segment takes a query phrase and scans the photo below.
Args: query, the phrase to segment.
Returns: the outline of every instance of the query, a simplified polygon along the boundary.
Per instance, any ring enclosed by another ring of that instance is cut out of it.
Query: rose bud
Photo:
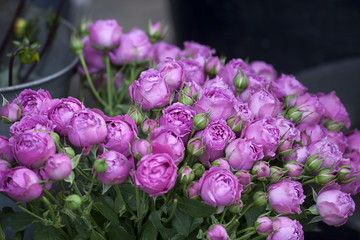
[[[18,201],[24,202],[28,202],[32,200],[36,199],[40,197],[42,193],[42,189],[39,183],[39,179],[35,172],[25,167],[20,166],[9,170],[3,178],[1,187],[0,191],[4,192],[12,198]]]
[[[49,182],[50,178],[46,175],[45,169],[43,168],[39,168],[41,169],[34,170],[34,171],[37,175],[39,179],[40,185],[43,189],[44,188],[49,191],[50,190],[52,186],[52,182],[50,180]]]
[[[304,111],[303,111],[299,108],[295,107],[291,107],[286,113],[286,115],[284,115],[285,118],[292,121],[292,122],[297,123],[297,124],[301,122],[303,113],[305,116]]]
[[[75,210],[80,208],[82,201],[80,196],[76,194],[72,194],[68,196],[65,199],[65,208],[72,210]]]
[[[353,200],[350,195],[350,194],[340,191],[340,187],[337,183],[333,183],[323,188],[319,191],[317,200],[316,204],[317,210],[321,216],[323,222],[329,225],[338,227],[346,223],[348,216],[352,216],[354,212],[355,208],[355,204]]]
[[[290,218],[286,217],[277,217],[273,222],[273,230],[274,230],[269,236],[268,234],[267,240],[303,240],[304,238],[304,233],[302,229],[302,225],[296,220],[291,220]]]
[[[305,93],[305,94],[291,100],[290,103],[293,104],[304,112],[302,116],[302,120],[301,122],[306,124],[309,125],[313,125],[319,123],[322,118],[325,111],[323,106],[320,102],[317,96],[309,93]]]
[[[187,148],[188,152],[192,155],[198,157],[204,153],[205,147],[203,143],[203,139],[201,138],[193,138],[188,141]]]
[[[268,178],[269,181],[271,182],[275,182],[279,181],[284,174],[283,170],[282,169],[282,168],[275,166],[271,166],[270,169],[270,174]]]
[[[244,205],[243,206],[243,202],[239,199],[240,200],[237,200],[234,204],[229,207],[229,210],[231,213],[240,214],[242,210]]]
[[[70,37],[70,49],[77,55],[81,55],[83,51],[84,47],[84,45],[81,39],[77,33],[72,33]]]
[[[81,110],[74,113],[73,117],[70,122],[68,129],[68,137],[70,142],[74,145],[78,147],[88,147],[100,143],[104,141],[106,137],[108,132],[107,130],[106,123],[103,117],[97,113],[88,109],[84,109],[86,110]]]
[[[222,65],[220,61],[219,57],[215,56],[213,57],[212,57],[206,62],[206,66],[205,68],[208,75],[212,78],[219,72]]]
[[[159,72],[163,74],[166,82],[168,85],[170,92],[173,92],[179,88],[183,83],[185,79],[185,73],[183,69],[183,65],[181,61],[177,61],[171,58],[167,58],[165,59],[159,63],[157,68]]]
[[[283,179],[283,180],[277,183],[273,183],[268,187],[269,197],[269,201],[271,205],[278,214],[295,214],[293,213],[301,214],[300,206],[304,201],[305,197],[301,183],[287,179]]]
[[[12,148],[9,143],[9,139],[8,138],[4,136],[0,136],[0,158],[7,160],[9,163],[13,163],[15,160],[14,155],[13,157],[13,152]]]
[[[210,227],[206,234],[207,237],[211,240],[228,240],[229,238],[229,237],[227,233],[225,228],[221,225],[219,224],[213,225],[215,226]]]
[[[70,174],[72,170],[72,163],[70,158],[64,153],[60,153],[52,156],[48,158],[46,162],[44,167],[45,173],[49,179],[57,181],[62,180],[68,177]]]
[[[196,199],[198,198],[199,190],[199,183],[197,182],[192,183],[194,184],[189,185],[188,189],[187,187],[188,197],[191,199]]]
[[[288,172],[287,175],[288,176],[292,178],[297,178],[301,175],[303,168],[298,162],[294,161],[290,161],[286,163],[285,163],[284,167],[286,168]]]
[[[116,20],[112,20],[108,19],[110,20],[98,20],[96,21],[92,24],[87,27],[89,31],[89,35],[90,41],[93,46],[95,46],[100,49],[110,49],[118,46],[119,45],[119,41],[122,34],[122,27],[117,24]]]
[[[14,156],[17,162],[21,164],[30,168],[38,168],[43,166],[48,158],[56,153],[56,149],[55,144],[52,138],[50,133],[48,133],[36,130],[28,131],[22,134],[16,139],[11,138],[10,141],[13,148]]]
[[[274,96],[271,93],[264,89],[262,89],[250,96],[249,100],[248,101],[248,105],[250,110],[257,118],[266,117],[274,117],[281,112],[282,107],[280,101]]]
[[[319,184],[320,185],[326,185],[328,184],[335,179],[336,176],[335,175],[333,170],[329,169],[323,169],[316,175],[314,179],[315,183]]]
[[[151,23],[153,22],[149,21],[147,29],[147,33],[150,38],[152,43],[153,43],[162,39],[165,37],[165,33],[167,29],[163,29],[162,26],[161,22],[159,22],[159,21],[153,24]]]
[[[267,179],[269,177],[270,173],[270,169],[269,164],[263,161],[260,161],[255,164],[251,170],[252,176],[253,174],[255,178],[261,181],[263,181]]]
[[[204,173],[199,182],[200,186],[200,195],[204,202],[214,207],[218,207],[229,206],[233,204],[240,199],[242,190],[242,185],[240,185],[238,180],[236,176],[230,171],[224,169],[220,167],[213,167]]]
[[[193,166],[193,170],[195,174],[195,176],[199,178],[204,174],[205,170],[204,164],[203,166],[201,163],[195,163]]]
[[[95,162],[94,164],[94,168],[98,173],[97,175],[100,181],[107,185],[111,185],[120,184],[126,181],[129,176],[130,168],[130,164],[127,158],[122,154],[118,152],[111,150],[103,154],[98,156],[98,158]],[[100,159],[102,159],[106,161],[107,169],[104,171],[99,172],[96,168],[95,163]]]
[[[351,167],[343,166],[340,169],[340,170],[337,175],[337,180],[341,183],[345,183],[351,180],[352,175],[353,171]]]
[[[67,136],[68,126],[75,112],[81,110],[85,109],[84,105],[78,100],[74,98],[70,97],[66,98],[63,98],[55,105],[51,108],[48,114],[48,118],[52,121],[55,126],[55,131],[61,135],[62,136]]]
[[[152,52],[153,58],[154,58],[156,63],[159,63],[168,57],[175,59],[179,58],[180,54],[180,48],[174,45],[168,43],[164,41],[159,42],[155,43],[154,43],[152,47]]]
[[[188,95],[187,95],[182,91],[181,90],[178,94],[178,102],[186,106],[188,106],[193,105],[194,101],[192,97]]]
[[[184,184],[187,184],[194,180],[195,175],[193,171],[190,167],[186,166],[183,167],[179,170],[180,182]]]
[[[237,170],[247,170],[247,171],[251,170],[253,164],[264,157],[263,150],[261,146],[261,145],[256,144],[246,139],[244,139],[238,138],[231,142],[227,147],[225,151],[226,157],[231,167]]]
[[[133,141],[131,144],[131,153],[135,158],[139,159],[146,155],[150,154],[151,152],[151,143],[144,139],[140,139]]]
[[[271,219],[266,216],[262,216],[257,219],[255,224],[256,228],[256,231],[261,234],[269,234],[273,232],[273,223]]]
[[[242,121],[240,116],[233,115],[231,116],[227,119],[227,124],[231,129],[232,131],[236,133],[240,133],[241,132],[243,128],[244,122]]]
[[[193,123],[194,129],[199,130],[205,129],[209,124],[209,114],[207,113],[198,113],[200,114],[196,114],[193,118]]]
[[[248,86],[248,80],[247,76],[245,72],[241,71],[242,72],[237,73],[233,79],[233,83],[235,87],[237,92],[240,93],[244,91]]]
[[[141,125],[143,122],[143,116],[142,112],[138,109],[134,107],[132,107],[128,110],[127,115],[128,115],[133,119],[136,125]]]
[[[142,124],[142,129],[143,133],[144,133],[148,135],[156,128],[157,122],[155,120],[151,119],[146,119]]]
[[[107,136],[103,142],[105,148],[109,150],[113,150],[121,153],[128,157],[130,154],[129,150],[129,146],[133,141],[135,137],[139,133],[137,127],[133,119],[129,116],[125,114],[124,116],[119,115],[114,117],[109,117],[105,116],[105,120],[107,129]]]
[[[65,153],[70,159],[74,158],[76,154],[73,148],[69,147],[70,146],[67,146],[63,147],[63,149]]]
[[[131,98],[137,105],[141,106],[143,110],[148,111],[153,108],[158,108],[163,107],[169,103],[171,95],[170,91],[163,74],[154,69],[148,69],[150,70],[143,71],[140,76],[138,80],[136,80],[130,85],[129,89],[129,93]]]
[[[227,160],[220,158],[216,160],[212,162],[211,161],[211,166],[214,167],[218,167],[222,168],[226,170],[230,170],[230,166]]]
[[[15,122],[19,120],[21,115],[21,110],[17,104],[9,102],[2,106],[2,107],[0,110],[0,115],[1,117],[3,122],[7,123],[11,123]]]
[[[262,206],[266,205],[268,201],[268,197],[267,193],[266,193],[262,191],[258,191],[253,194],[253,200],[255,204],[255,206]]]
[[[4,177],[4,174],[8,171],[11,166],[9,162],[5,160],[1,159],[0,160],[0,182],[3,175]]]
[[[306,146],[302,147],[301,147],[298,145],[294,145],[293,147],[294,153],[293,151],[290,155],[284,156],[282,156],[282,159],[284,162],[295,161],[301,164],[305,164],[309,156],[309,152]]]
[[[168,154],[162,153],[158,153],[156,154],[150,154],[143,157],[137,164],[137,169],[132,176],[133,178],[134,184],[149,194],[150,197],[155,196],[159,196],[164,194],[174,187],[177,177],[177,167],[172,159]]]
[[[304,94],[307,90],[307,88],[302,85],[293,75],[289,75],[281,74],[281,75],[276,81],[279,86],[283,96],[296,95],[300,95]]]
[[[244,186],[246,186],[250,184],[251,182],[251,176],[249,172],[244,170],[243,170],[236,172],[235,175],[238,179],[240,184]]]
[[[315,142],[313,142],[308,146],[309,154],[312,155],[319,154],[317,158],[322,159],[324,159],[323,160],[320,167],[328,167],[335,170],[339,168],[339,165],[342,158],[342,154],[339,150],[336,144],[333,143],[329,141],[326,138]]]

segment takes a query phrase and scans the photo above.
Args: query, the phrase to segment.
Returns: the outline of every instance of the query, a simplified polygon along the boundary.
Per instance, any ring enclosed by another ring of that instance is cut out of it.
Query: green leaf
[[[247,222],[247,227],[252,227],[259,216],[263,213],[264,213],[266,207],[265,206],[261,206],[254,209],[250,210],[244,214],[245,218]]]
[[[318,196],[315,190],[312,188],[312,192],[313,198],[316,204],[317,201],[317,198]]]
[[[316,204],[315,204],[311,206],[308,210],[314,215],[319,215],[319,212],[317,210]]]
[[[314,218],[310,220],[308,224],[315,223],[321,221],[322,221],[322,217],[321,216],[318,216],[314,217]]]
[[[82,155],[80,154],[79,154],[75,156],[71,159],[72,167],[72,169],[75,169],[78,165]]]
[[[38,223],[34,225],[33,238],[37,240],[64,240],[64,239],[60,232],[55,228],[51,226],[45,226],[39,223]]]
[[[102,235],[94,230],[91,231],[90,240],[106,240]]]
[[[132,211],[136,211],[137,209],[136,200],[135,189],[132,185],[128,184],[120,184],[119,186],[120,192],[121,192],[125,202],[129,206]]]
[[[107,238],[108,236],[109,240],[120,240],[118,239],[127,240],[133,240],[137,239],[133,235],[129,233],[120,225],[111,224],[107,233]]]
[[[11,212],[13,213],[8,213],[4,216],[2,216],[0,221],[2,225],[4,228],[5,229],[15,232],[21,231],[24,230],[31,225],[36,221],[37,221],[35,218],[30,215],[26,213],[20,212]]]
[[[150,220],[147,220],[144,225],[142,229],[141,234],[140,240],[156,240],[157,238],[158,232],[155,227]]]
[[[103,184],[102,192],[101,195],[104,195],[112,186],[113,185],[109,185]]]
[[[114,206],[114,211],[120,216],[122,216],[126,211],[126,204],[122,197],[118,195],[117,195],[115,199]]]
[[[75,177],[75,173],[72,171],[68,177],[64,179],[64,181],[70,183],[72,185],[74,181]]]
[[[5,239],[5,237],[6,237],[1,224],[0,225],[0,239]]]
[[[79,234],[75,237],[78,239],[88,239],[90,236],[91,227],[86,224],[83,220],[76,219],[74,222],[75,224],[75,228],[78,233]]]
[[[1,93],[2,99],[2,106],[6,105],[8,102],[8,101]]]
[[[176,229],[178,233],[185,237],[187,237],[193,230],[199,226],[200,226],[203,221],[203,219],[201,218],[193,218],[191,217],[180,209],[178,207],[175,212],[175,216],[173,220],[172,221],[172,226]]]
[[[208,205],[196,200],[191,199],[184,197],[178,197],[178,207],[179,207],[187,214],[192,217],[206,217],[211,215],[216,212],[216,208],[212,207],[213,206]]]
[[[114,224],[117,225],[119,224],[119,220],[117,215],[118,214],[114,212],[113,208],[113,204],[110,206],[105,196],[101,196],[103,197],[98,197],[94,203],[93,208],[100,213],[107,219]]]
[[[160,233],[163,239],[168,239],[176,235],[176,230],[172,228],[167,228],[162,225],[161,218],[162,211],[160,210],[153,212],[149,215],[149,219],[154,226]]]

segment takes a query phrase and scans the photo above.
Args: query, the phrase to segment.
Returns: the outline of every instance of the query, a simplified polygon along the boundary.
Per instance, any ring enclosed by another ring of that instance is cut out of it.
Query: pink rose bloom
[[[225,156],[225,149],[228,143],[233,141],[235,138],[235,134],[226,123],[223,119],[215,122],[210,123],[205,129],[196,133],[195,137],[199,138],[203,137],[203,143],[206,147],[204,152],[199,158],[204,165],[209,167],[211,162],[217,159]]]
[[[301,183],[287,179],[283,179],[283,180],[277,183],[271,184],[268,188],[269,198],[269,202],[274,209],[278,214],[296,214],[294,213],[301,214],[300,205],[304,202],[305,196],[303,193],[303,189]]]
[[[170,92],[172,92],[179,88],[183,83],[185,79],[185,73],[183,69],[183,65],[181,61],[177,61],[171,58],[166,58],[158,64],[158,68],[157,66],[158,71],[164,74],[164,77],[169,87]]]
[[[263,161],[260,161],[255,164],[254,165],[251,171],[251,173],[257,178],[255,179],[263,180],[267,179],[269,177],[270,173],[270,168],[268,163]]]
[[[103,143],[105,148],[109,150],[113,150],[123,154],[128,157],[130,155],[129,148],[129,144],[131,144],[135,137],[138,133],[137,127],[133,119],[126,114],[122,116],[119,115],[114,117],[105,117],[105,119],[107,130],[107,135]]]
[[[273,223],[271,219],[266,216],[261,216],[263,217],[259,217],[256,221],[259,225],[256,230],[257,230],[258,233],[265,234],[269,234],[273,232]]]
[[[4,192],[12,198],[18,201],[24,202],[28,202],[32,200],[36,199],[40,197],[42,193],[42,189],[39,183],[39,179],[35,172],[25,167],[20,166],[9,170],[3,178],[1,183],[1,187],[0,191]]]
[[[90,43],[95,46],[99,48],[106,49],[112,48],[118,46],[120,37],[121,37],[122,33],[122,27],[117,24],[116,20],[112,20],[108,19],[109,20],[98,20],[96,21],[92,24],[88,26]]]
[[[350,195],[350,194],[342,192],[339,185],[334,183],[323,188],[319,191],[317,201],[316,203],[317,209],[322,218],[323,222],[329,225],[336,226],[338,227],[346,223],[348,216],[352,216],[354,212],[355,208],[355,204]]]
[[[44,170],[46,175],[49,179],[57,181],[62,180],[68,177],[70,174],[72,170],[72,163],[70,158],[64,153],[58,153],[48,158],[45,164]]]
[[[268,81],[275,81],[277,77],[277,73],[273,66],[263,61],[253,61],[252,63],[251,61],[250,67],[255,73],[257,75],[261,75],[265,76]]]
[[[11,125],[10,130],[10,135],[15,138],[16,138],[23,133],[27,131],[37,129],[37,130],[48,131],[50,132],[54,130],[55,126],[52,121],[49,120],[47,116],[43,115],[26,115],[19,121]]]
[[[282,97],[285,97],[291,95],[303,95],[307,90],[307,88],[302,85],[293,75],[289,75],[281,74],[281,75],[276,81],[276,82],[278,85],[281,92]]]
[[[249,171],[252,167],[255,162],[263,158],[264,157],[263,150],[261,145],[258,145],[246,139],[242,139],[238,138],[230,143],[225,150],[226,156],[231,167],[237,170],[245,170]]]
[[[110,52],[109,55],[111,60],[113,64],[120,65],[125,63],[136,62],[140,62],[148,59],[149,57],[152,46],[149,38],[147,34],[143,31],[134,27],[130,32],[121,35],[119,41],[120,43],[118,47]]]
[[[17,98],[13,100],[13,103],[17,104],[19,100],[21,111],[21,115],[22,117],[26,115],[34,115],[43,114],[47,115],[47,112],[50,108],[54,102],[52,100],[51,96],[49,92],[42,89],[40,89],[36,91],[30,89],[26,89],[21,92]]]
[[[247,102],[249,101],[249,98],[261,89],[267,89],[271,84],[264,76],[260,75],[253,75],[249,74],[248,76],[247,74],[248,82],[248,87],[242,92],[241,92],[240,96],[239,96],[242,101]]]
[[[298,162],[294,161],[290,161],[285,164],[284,163],[284,167],[288,170],[287,176],[289,176],[291,178],[296,178],[300,176],[303,170],[303,166]]]
[[[337,146],[337,145],[331,142],[326,138],[325,139],[314,142],[310,144],[308,148],[309,152],[310,155],[321,154],[316,158],[319,159],[323,158],[323,163],[322,161],[321,167],[328,167],[335,170],[339,168],[339,164],[341,163],[342,155]]]
[[[213,167],[206,171],[200,179],[199,183],[200,185],[199,189],[200,195],[204,202],[214,207],[218,207],[229,206],[235,203],[239,199],[241,198],[242,187],[239,183],[237,177],[230,171],[224,169],[220,167]]]
[[[175,103],[163,109],[163,114],[159,119],[159,125],[162,126],[170,126],[178,129],[179,131],[179,135],[185,143],[186,142],[187,142],[189,136],[193,128],[193,121],[192,123],[193,118],[196,114],[192,106],[186,106],[180,103]]]
[[[327,137],[328,133],[327,129],[322,125],[317,124],[310,126],[309,126],[306,124],[300,124],[298,127],[299,130],[302,131],[301,135],[301,139],[304,145],[309,145],[310,143],[318,141],[323,139]]]
[[[4,136],[0,136],[0,157],[7,160],[9,163],[13,163],[15,159],[14,158],[12,149],[9,143],[9,139],[8,138]]]
[[[177,177],[177,167],[172,159],[168,154],[162,153],[156,154],[150,154],[143,157],[137,164],[137,169],[132,176],[135,185],[139,187],[144,191],[148,193],[150,197],[155,196],[159,196],[164,194],[174,187]]]
[[[159,42],[158,42],[153,45],[152,53],[154,60],[155,58],[156,63],[159,63],[168,57],[175,59],[179,58],[181,50],[176,46],[163,41]]]
[[[351,131],[346,134],[347,144],[347,149],[350,151],[356,151],[360,153],[360,132],[356,129],[352,131]]]
[[[50,134],[51,133],[43,132],[38,130],[29,131],[25,132],[19,136],[15,139],[10,137],[10,143],[13,149],[14,156],[17,162],[23,165],[33,169],[42,167],[47,159],[52,156],[56,153],[56,147],[54,142]]]
[[[267,240],[304,240],[304,233],[302,229],[302,225],[296,220],[291,220],[290,218],[286,217],[277,217],[273,222],[273,226],[274,232],[270,234],[267,238]]]
[[[345,136],[342,132],[333,131],[329,131],[327,137],[327,139],[331,142],[335,143],[338,147],[339,151],[342,151],[340,152],[344,153],[347,147],[347,140]]]
[[[103,117],[99,114],[89,109],[86,109],[75,112],[72,118],[68,127],[68,137],[70,142],[74,145],[78,147],[89,147],[96,144],[100,143],[104,141],[107,135],[107,129],[105,121]]]
[[[281,140],[281,145],[279,148],[280,152],[282,152],[292,148],[292,145],[294,141],[299,142],[300,140],[300,132],[291,121],[286,119],[282,116],[278,116],[277,118],[274,118],[270,121],[278,128],[280,132]]]
[[[184,55],[182,56],[196,58],[201,57],[206,59],[208,58],[216,52],[215,49],[212,49],[208,46],[203,45],[193,41],[185,41],[184,44],[184,49],[182,53]]]
[[[302,115],[303,121],[302,119],[302,123],[309,125],[314,125],[319,123],[323,116],[325,112],[323,105],[321,103],[316,95],[306,93],[296,98],[295,98],[290,101],[291,104],[295,104],[295,107],[300,108],[301,111],[304,111]]]
[[[21,112],[21,111],[19,107],[16,103],[12,102],[7,102],[0,110],[0,117],[3,118],[3,117],[10,121],[10,122],[14,122],[17,121],[20,116]]]
[[[345,165],[352,170],[349,177],[353,177],[355,179],[349,183],[343,184],[341,184],[341,191],[345,192],[346,193],[350,193],[351,195],[355,195],[360,192],[360,178],[359,174],[360,170],[360,153],[355,151],[352,152],[344,155],[344,157],[342,160],[341,165]]]
[[[211,240],[228,240],[229,238],[229,237],[225,228],[222,225],[218,224],[217,224],[212,227],[210,227],[206,234],[207,237]]]
[[[154,69],[150,69],[141,73],[140,77],[131,84],[129,88],[129,92],[130,96],[135,103],[141,106],[143,110],[148,111],[153,108],[158,108],[163,107],[169,103],[171,95],[170,91],[163,74]]]
[[[151,143],[152,149],[152,153],[166,153],[170,156],[171,156],[175,164],[177,165],[183,160],[185,152],[185,147],[183,142],[179,135],[179,131],[175,128],[168,126],[162,126],[154,129],[149,136],[149,139]]]
[[[264,117],[274,117],[281,112],[282,106],[279,100],[270,93],[264,89],[262,89],[250,96],[249,100],[248,101],[248,105],[250,110],[257,118]]]
[[[263,146],[264,153],[264,157],[271,158],[275,157],[276,150],[280,143],[280,132],[276,125],[271,123],[271,118],[260,118],[250,123],[243,131],[243,137],[250,140],[259,145]]]
[[[150,142],[144,139],[138,139],[134,141],[133,141],[131,145],[131,153],[134,157],[139,158],[140,158],[146,155],[150,154],[151,149],[151,145]]]
[[[180,60],[183,64],[183,66],[185,74],[185,78],[186,82],[195,82],[200,85],[201,85],[204,83],[205,79],[203,66],[201,65],[196,61],[192,59],[188,58]]]
[[[350,120],[347,112],[344,106],[336,95],[335,91],[333,91],[326,95],[323,93],[318,93],[317,96],[320,102],[323,106],[325,110],[324,116],[325,116],[331,120],[338,121],[344,124],[346,128],[350,128]]]
[[[73,116],[76,111],[85,109],[85,106],[78,100],[72,97],[67,97],[69,98],[62,98],[56,105],[51,108],[48,114],[48,118],[52,121],[55,126],[55,131],[61,136],[67,136],[67,132],[68,130],[67,128]]]
[[[236,173],[236,175],[238,179],[240,184],[244,186],[246,186],[250,184],[251,182],[251,176],[249,172],[247,171],[241,170]]]
[[[307,147],[305,146],[302,147],[298,145],[294,145],[293,148],[294,149],[296,149],[293,153],[287,156],[282,156],[282,159],[284,162],[293,161],[299,162],[301,164],[305,164],[307,159],[310,155]]]
[[[105,69],[105,65],[104,60],[105,52],[101,50],[96,49],[91,45],[89,37],[82,38],[82,42],[84,46],[83,51],[83,56],[87,65],[88,70],[89,74],[92,74],[98,72],[103,69]],[[82,64],[78,64],[77,69],[82,75],[85,75],[85,71],[81,65]]]
[[[101,173],[97,173],[97,175],[100,181],[107,185],[121,184],[122,183],[126,181],[129,176],[130,169],[131,167],[129,162],[127,158],[122,154],[116,151],[111,150],[107,152],[106,152],[101,155],[98,156],[98,159],[105,159],[105,160],[107,164],[107,169],[105,172]]]

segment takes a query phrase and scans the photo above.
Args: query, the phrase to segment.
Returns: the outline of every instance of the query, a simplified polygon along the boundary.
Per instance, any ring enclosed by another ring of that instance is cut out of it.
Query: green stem
[[[251,203],[244,209],[243,213],[242,211],[239,217],[239,219],[249,210],[255,205],[255,203]]]
[[[136,197],[137,209],[137,226],[138,234],[140,234],[142,223],[141,209],[140,202],[140,192],[139,187],[136,187],[135,189],[136,193]]]
[[[266,236],[265,236],[260,235],[256,237],[251,239],[252,240],[256,240],[266,238]]]
[[[23,205],[17,204],[18,207],[25,212],[34,217],[45,223],[52,223],[51,221],[41,217],[35,214],[22,206]]]
[[[111,65],[108,51],[107,50],[104,57],[105,67],[106,65],[107,81],[107,92],[108,110],[111,117],[113,116],[113,102],[112,104],[113,99],[113,95],[114,85],[113,78],[111,70]]]
[[[173,201],[173,207],[170,215],[168,219],[165,220],[166,223],[171,221],[173,218],[174,217],[177,206],[178,200],[175,198]]]
[[[89,216],[90,220],[92,224],[95,228],[101,235],[105,235],[105,232],[101,230],[101,229],[98,225],[94,219],[90,214]]]
[[[42,189],[45,194],[46,195],[50,198],[58,205],[60,205],[60,204],[56,198],[48,191],[43,187],[42,188]]]
[[[81,64],[85,72],[86,78],[89,84],[91,90],[96,99],[105,107],[106,107],[106,103],[99,95],[93,84],[92,80],[88,71],[88,69],[84,58],[82,54],[83,53],[79,54],[78,54]]]
[[[56,219],[56,218],[53,207],[52,206],[48,199],[44,196],[43,195],[42,200],[47,206],[49,210],[53,221],[57,220]]]
[[[254,227],[248,227],[250,228],[246,228],[241,230],[236,233],[239,234],[252,230],[254,230]]]
[[[91,184],[89,190],[86,195],[89,196],[90,196],[90,194],[93,188],[95,182],[96,176],[96,172],[92,175]]]
[[[302,186],[304,186],[310,183],[314,182],[314,179],[310,179],[302,183]]]
[[[188,163],[192,156],[191,154],[187,154],[187,156],[185,160],[184,159],[184,163],[183,166],[187,166]]]
[[[241,240],[246,239],[252,235],[256,233],[256,231],[252,231],[252,232],[246,234],[241,237],[236,239],[237,240]]]
[[[220,222],[221,224],[223,221],[225,216],[228,209],[226,206],[225,209],[223,211],[221,215]]]
[[[76,181],[73,182],[73,183],[75,190],[75,191],[79,196],[83,196],[82,195],[76,183]]]

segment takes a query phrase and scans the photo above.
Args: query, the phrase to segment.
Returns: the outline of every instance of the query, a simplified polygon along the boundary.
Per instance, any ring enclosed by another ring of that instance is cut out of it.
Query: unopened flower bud
[[[238,93],[240,93],[245,90],[248,86],[248,80],[247,76],[244,72],[240,71],[242,72],[237,73],[234,78],[233,81],[234,86],[235,86]]]
[[[309,156],[306,161],[305,169],[308,171],[318,171],[316,170],[320,169],[320,167],[323,161],[323,158],[318,158],[319,154],[316,154]]]
[[[255,192],[253,196],[253,200],[256,206],[263,206],[267,204],[268,200],[268,198],[267,193],[266,193],[262,191],[259,191]]]
[[[212,162],[211,161],[211,166],[214,167],[220,167],[227,170],[230,170],[230,166],[227,160],[221,158],[216,160]]]
[[[180,182],[184,184],[187,184],[194,180],[195,175],[194,172],[190,167],[186,166],[185,166],[181,168],[180,168],[178,176],[179,174],[180,178]]]
[[[79,25],[78,30],[80,36],[83,37],[88,36],[89,34],[88,26],[92,24],[92,21],[90,20],[82,19]]]
[[[193,165],[193,170],[195,174],[195,176],[199,178],[204,174],[205,170],[205,169],[204,165],[200,163],[197,163]]]
[[[187,148],[188,152],[194,156],[198,157],[203,154],[205,147],[203,143],[202,138],[193,138],[188,141]]]
[[[269,177],[270,173],[270,169],[269,164],[263,161],[260,161],[255,164],[252,169],[251,172],[254,176],[257,179],[261,181],[265,180]]]
[[[229,207],[229,210],[231,213],[238,214],[240,213],[243,207],[243,203],[240,199],[238,200],[233,204]]]
[[[76,209],[80,208],[82,201],[80,196],[75,194],[73,194],[66,197],[65,202],[65,208],[72,210],[76,210]]]
[[[21,108],[17,104],[10,102],[8,102],[2,107],[0,111],[0,115],[1,117],[3,122],[8,123],[13,123],[20,119],[21,113]]]
[[[291,177],[295,177],[296,178],[300,176],[302,172],[303,168],[298,162],[294,161],[291,161],[287,162],[284,166],[288,171],[287,176]]]
[[[273,223],[271,219],[265,216],[261,216],[263,217],[260,217],[256,220],[255,225],[256,231],[260,234],[269,234],[273,232]]]
[[[237,172],[236,171],[235,175],[238,179],[240,184],[244,186],[246,186],[250,184],[251,182],[251,176],[249,172],[244,170],[241,170]]]
[[[180,91],[179,96],[178,102],[179,102],[187,106],[188,105],[192,105],[194,102],[191,96],[185,94],[181,92]]]
[[[151,146],[150,142],[144,139],[137,139],[131,143],[131,153],[136,159],[140,159],[144,156],[151,153]]]
[[[15,34],[16,38],[23,38],[24,36],[27,25],[27,21],[23,18],[20,17],[16,18],[16,19],[14,23],[14,27],[13,32],[14,30],[14,36]]]
[[[316,183],[320,185],[325,185],[329,183],[336,178],[332,170],[330,169],[324,169],[320,171],[317,176],[316,175],[314,180],[315,182]]]
[[[339,131],[344,127],[344,123],[339,122],[339,121],[334,120],[330,120],[328,121],[324,124],[325,128],[329,131],[335,131],[333,130]]]
[[[73,158],[75,157],[75,153],[74,149],[68,146],[65,146],[63,149],[65,153],[68,157],[72,159]]]
[[[165,30],[162,26],[161,22],[157,22],[153,24],[151,23],[153,22],[149,21],[147,29],[147,35],[149,36],[151,43],[154,43],[164,38],[166,33],[166,27]]]
[[[240,116],[236,116],[232,117],[229,117],[227,121],[227,125],[230,127],[233,132],[237,133],[241,132],[242,128],[243,130],[243,125],[244,125],[242,121]]]
[[[271,166],[270,169],[270,174],[268,178],[269,181],[271,182],[275,182],[279,181],[284,174],[282,169],[279,167],[275,166]]]
[[[19,56],[20,61],[25,64],[29,64],[34,62],[38,62],[40,58],[39,54],[35,49],[29,48],[25,48],[27,49],[23,49],[23,51],[20,51]]]
[[[193,119],[193,124],[195,129],[197,130],[201,130],[206,128],[206,127],[209,123],[209,114],[207,113],[200,113],[196,115],[195,115]]]
[[[70,48],[76,55],[80,55],[82,53],[84,46],[82,41],[76,34],[72,34],[70,40]]]
[[[187,188],[188,196],[191,199],[197,199],[199,198],[198,193],[199,195],[199,187],[200,187],[198,182],[195,182],[192,184]]]
[[[149,135],[156,127],[156,123],[157,124],[155,120],[151,119],[149,119],[145,120],[142,124],[142,130],[145,134]]]
[[[343,165],[340,169],[340,171],[338,173],[337,178],[340,183],[349,182],[347,181],[351,180],[352,170],[352,168],[344,166]]]
[[[214,77],[219,72],[221,67],[221,63],[219,57],[215,56],[210,59],[210,60],[206,62],[206,71],[210,78]]]
[[[127,114],[134,120],[136,125],[138,125],[142,124],[143,120],[143,115],[141,111],[134,107],[132,107],[128,110]]]
[[[96,159],[93,166],[95,171],[98,173],[102,173],[106,172],[108,166],[106,161],[107,160],[99,158],[101,159]]]
[[[288,111],[285,117],[286,119],[291,120],[294,122],[298,122],[301,118],[303,113],[304,112],[299,109],[300,108],[295,107],[291,107]]]

